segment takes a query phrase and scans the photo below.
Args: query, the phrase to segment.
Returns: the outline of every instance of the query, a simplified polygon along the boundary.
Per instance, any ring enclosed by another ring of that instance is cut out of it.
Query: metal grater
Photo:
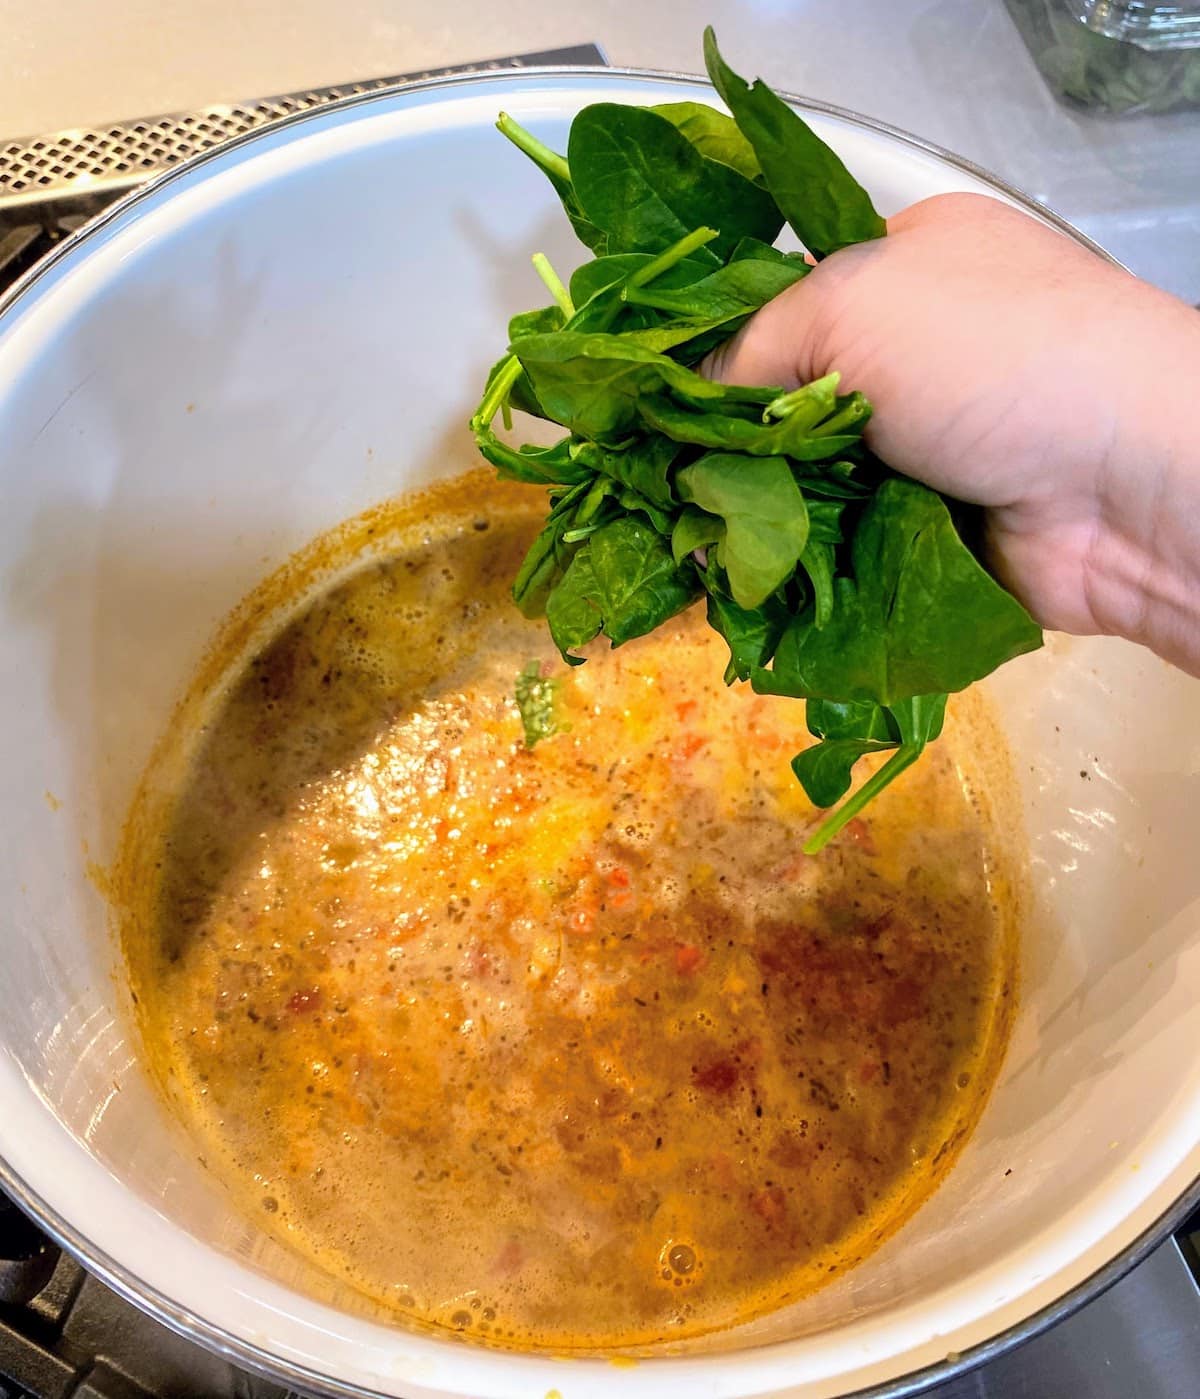
[[[368,93],[402,82],[462,72],[503,70],[545,65],[605,65],[605,56],[595,44],[585,44],[413,73],[388,76],[236,103],[213,105],[197,111],[137,119],[100,128],[79,128],[0,144],[0,216],[12,223],[15,213],[41,219],[44,206],[78,205],[86,213],[169,167],[225,141],[281,117],[312,108],[343,97]],[[42,206],[36,213],[24,206]]]

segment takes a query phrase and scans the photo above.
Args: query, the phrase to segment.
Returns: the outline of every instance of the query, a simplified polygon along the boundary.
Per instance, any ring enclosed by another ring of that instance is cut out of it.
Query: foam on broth
[[[476,473],[357,520],[315,546],[243,608],[208,659],[159,748],[131,817],[116,874],[124,944],[151,1064],[206,1159],[270,1231],[412,1324],[449,1328],[494,1344],[570,1349],[638,1348],[715,1331],[795,1300],[861,1259],[927,1198],[976,1121],[1000,1064],[1014,997],[1017,908],[985,781],[999,751],[981,700],[954,705],[944,739],[819,858],[799,853],[814,813],[787,766],[804,733],[801,705],[723,686],[724,645],[696,612],[615,652],[596,645],[586,666],[568,674],[544,632],[513,609],[506,589],[539,518],[539,495]],[[527,750],[512,695],[517,671],[532,658],[563,679],[561,710],[570,730]]]

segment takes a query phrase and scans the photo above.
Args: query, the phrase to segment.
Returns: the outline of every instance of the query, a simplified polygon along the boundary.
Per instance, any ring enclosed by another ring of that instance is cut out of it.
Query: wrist
[[[1200,358],[1200,315],[1166,295],[1138,288],[1150,306],[1143,310],[1130,346],[1148,349],[1122,375],[1111,443],[1098,473],[1096,524],[1085,559],[1084,578],[1087,599],[1100,631],[1138,641],[1183,668],[1200,675],[1200,436],[1190,410]]]

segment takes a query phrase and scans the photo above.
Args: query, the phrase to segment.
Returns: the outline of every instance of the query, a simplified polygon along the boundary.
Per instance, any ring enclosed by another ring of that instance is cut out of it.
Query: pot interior
[[[673,101],[705,96],[686,83],[601,73],[476,79],[397,93],[268,132],[143,196],[60,259],[9,308],[0,326],[0,631],[5,797],[0,813],[0,885],[8,896],[0,962],[0,1150],[15,1188],[118,1284],[248,1356],[387,1394],[603,1394],[612,1374],[603,1364],[496,1355],[399,1331],[259,1230],[205,1170],[144,1075],[104,895],[104,874],[142,768],[219,623],[265,575],[315,535],[384,498],[475,464],[465,423],[510,314],[539,300],[528,253],[540,247],[564,270],[582,259],[542,178],[490,128],[502,107],[561,149],[571,113],[587,101]],[[950,1177],[918,1215],[856,1271],[805,1302],[621,1376],[635,1390],[661,1385],[663,1365],[704,1377],[710,1394],[838,1394],[934,1363],[1021,1321],[1091,1275],[1151,1224],[1200,1171],[1200,955],[1191,814],[1200,789],[1192,681],[1122,642],[1052,638],[1045,651],[1010,665],[987,685],[1007,731],[1033,878],[1020,1007],[1007,1062],[982,1122]],[[889,213],[929,193],[988,186],[928,151],[835,115],[812,118]]]

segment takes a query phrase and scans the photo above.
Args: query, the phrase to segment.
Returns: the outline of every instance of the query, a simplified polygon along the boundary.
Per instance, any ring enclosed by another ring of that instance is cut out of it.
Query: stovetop
[[[285,1388],[244,1371],[175,1334],[114,1294],[58,1247],[0,1193],[0,1399],[304,1399]],[[1200,1392],[1200,1210],[1184,1227],[1100,1298],[1034,1340],[928,1393],[929,1399],[1175,1399],[1195,1399]],[[53,247],[135,183],[201,148],[279,115],[407,78],[436,76],[422,72],[133,122],[103,130],[61,133],[0,146],[0,292]],[[436,70],[440,73],[548,64],[603,64],[601,51],[591,44]]]
[[[0,1194],[0,1399],[303,1399],[285,1388],[245,1372],[173,1333],[119,1298],[49,1240]],[[1133,1399],[1196,1399],[1200,1369],[1200,1211],[1183,1229],[1113,1288],[1057,1327],[990,1363],[929,1392],[929,1399]]]

